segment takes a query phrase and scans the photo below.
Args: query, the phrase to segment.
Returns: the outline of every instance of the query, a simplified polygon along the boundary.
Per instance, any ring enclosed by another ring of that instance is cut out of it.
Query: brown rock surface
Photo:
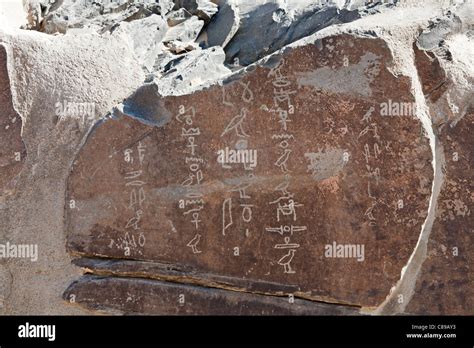
[[[289,294],[313,300],[372,307],[381,303],[397,280],[415,246],[426,215],[432,182],[431,152],[418,120],[410,116],[381,116],[381,104],[390,102],[412,103],[409,79],[390,74],[391,55],[383,40],[342,35],[327,38],[305,46],[287,49],[264,64],[252,67],[223,83],[186,96],[159,98],[137,94],[135,98],[160,107],[160,112],[146,115],[148,120],[162,120],[154,126],[126,116],[105,120],[93,130],[74,163],[68,182],[66,213],[69,251],[83,256],[148,261],[188,268],[203,285],[253,292],[272,294]],[[176,297],[182,286],[149,281],[133,282],[124,278],[97,279],[87,277],[72,285],[66,294],[75,293],[79,304],[92,308],[109,308],[144,313],[182,313],[175,305],[146,299],[149,293]],[[257,164],[218,163],[218,150],[256,150]],[[332,244],[364,246],[363,260],[355,257],[336,258],[326,257],[326,248]],[[136,303],[126,308],[107,296],[111,290],[122,298],[132,288],[140,295]],[[132,277],[143,271],[139,263],[124,274],[121,263],[108,267],[106,273]],[[166,273],[161,267],[147,267],[146,277],[166,280]],[[212,303],[213,293],[196,288],[198,294]],[[280,310],[260,308],[262,313],[285,313],[285,307]],[[227,277],[225,286],[215,280]],[[203,311],[203,303],[196,307],[196,313]],[[99,272],[96,264],[90,271]]]
[[[435,125],[444,156],[444,180],[437,206],[436,217],[429,240],[427,256],[416,284],[415,293],[406,310],[408,313],[417,314],[429,313],[439,315],[469,315],[473,313],[474,307],[472,300],[474,296],[474,274],[472,268],[474,262],[472,250],[474,231],[474,220],[473,216],[474,200],[474,172],[472,168],[472,160],[474,156],[474,139],[472,135],[474,128],[474,108],[469,109],[464,116],[454,115],[448,112],[443,102],[447,97],[445,90],[434,99],[429,97],[429,106],[432,114],[444,114],[444,119],[438,121]],[[419,51],[417,55],[417,66],[423,86],[434,85],[440,85],[440,81],[447,81],[445,85],[449,84],[441,67],[438,60],[431,54],[432,60],[425,59],[431,53]],[[423,92],[430,94],[426,88]]]
[[[257,294],[214,289],[187,284],[183,284],[136,278],[130,278],[100,277],[87,275],[71,285],[64,295],[65,299],[78,303],[92,310],[112,310],[127,314],[174,315],[327,315],[354,315],[358,313],[357,309],[352,307],[333,305],[298,299],[291,299],[287,297],[265,296]]]
[[[407,313],[420,314],[428,312],[441,315],[469,315],[473,313],[474,307],[472,301],[474,294],[474,289],[472,285],[474,280],[472,266],[474,262],[472,250],[474,231],[473,209],[474,195],[474,174],[470,160],[474,155],[474,141],[472,135],[474,128],[474,109],[454,127],[446,126],[440,134],[444,149],[446,160],[444,184],[438,202],[438,209],[428,245],[428,255],[423,265],[422,272],[418,278],[414,296],[407,308]]]

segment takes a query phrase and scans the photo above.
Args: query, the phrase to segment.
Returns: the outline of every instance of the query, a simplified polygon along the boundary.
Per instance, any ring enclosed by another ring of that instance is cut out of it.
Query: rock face
[[[416,62],[436,132],[443,149],[444,179],[440,194],[438,198],[436,215],[427,249],[427,256],[417,282],[414,296],[407,308],[408,312],[417,314],[426,312],[426,308],[430,307],[433,314],[444,315],[448,314],[469,315],[474,312],[474,305],[470,299],[474,297],[472,265],[474,261],[472,252],[468,250],[473,244],[473,229],[474,223],[473,210],[474,174],[472,168],[472,160],[474,156],[474,140],[471,135],[474,129],[474,106],[472,100],[472,88],[468,94],[457,86],[457,79],[462,79],[464,83],[472,84],[474,76],[465,69],[461,75],[453,76],[449,61],[458,60],[460,65],[469,57],[459,56],[452,42],[452,31],[446,29],[441,37],[444,42],[429,33],[440,31],[439,27],[450,27],[450,22],[442,21],[427,33],[421,35],[418,41],[424,49],[416,49]],[[453,105],[450,99],[463,101],[455,103],[465,110],[459,112]],[[446,67],[447,73],[441,66],[443,57],[448,57],[448,62]],[[459,18],[452,25],[456,31],[460,30]],[[421,294],[430,293],[430,300]],[[431,45],[426,45],[427,37]],[[455,40],[464,40],[458,36]]]
[[[2,195],[8,194],[15,187],[15,178],[19,173],[23,167],[23,163],[26,157],[26,150],[21,138],[22,120],[13,107],[9,77],[7,69],[7,54],[4,46],[0,44],[0,105],[2,105],[2,116],[0,119],[0,202]]]
[[[228,63],[235,62],[242,65],[248,65],[269,54],[287,45],[292,42],[316,32],[330,25],[350,22],[360,17],[359,11],[355,10],[351,11],[346,9],[339,10],[336,6],[329,6],[325,7],[314,5],[307,6],[308,8],[295,13],[287,8],[281,8],[277,3],[269,2],[262,6],[254,8],[250,11],[241,15],[240,22],[240,26],[243,30],[238,31],[229,44],[226,49]],[[261,35],[262,28],[265,28],[266,35]]]
[[[0,20],[0,175],[0,242],[37,244],[38,260],[0,258],[0,314],[78,314],[85,313],[206,315],[241,314],[249,315],[472,314],[473,210],[472,132],[474,113],[474,42],[473,4],[468,1],[348,1],[146,0],[83,1],[67,0],[27,0],[24,30],[12,27],[11,21]],[[0,18],[7,7],[0,3]]]
[[[111,310],[130,314],[173,315],[294,315],[354,315],[358,313],[357,309],[346,306],[331,305],[298,299],[292,299],[241,292],[210,289],[205,287],[135,278],[98,277],[89,275],[84,277],[78,282],[73,284],[64,295],[64,299],[78,301],[89,309],[98,310]]]
[[[433,313],[442,315],[448,314],[469,315],[473,313],[474,308],[471,300],[474,294],[472,273],[473,255],[469,248],[473,243],[473,187],[474,177],[470,161],[473,157],[474,143],[471,135],[474,128],[474,110],[471,109],[468,114],[453,127],[447,125],[440,131],[440,137],[444,148],[446,172],[443,186],[438,202],[438,208],[428,247],[428,255],[425,261],[415,290],[415,294],[407,309],[411,313],[425,313],[428,306]],[[421,295],[427,293],[431,294],[429,299]]]
[[[392,58],[383,41],[342,35],[326,38],[272,57],[264,64],[231,77],[222,83],[186,96],[161,98],[152,126],[126,115],[104,121],[94,129],[73,165],[68,184],[67,201],[74,201],[74,208],[66,207],[69,251],[83,255],[141,260],[186,266],[206,276],[193,276],[205,284],[213,276],[226,277],[226,285],[245,291],[255,283],[264,282],[261,291],[271,294],[293,294],[305,298],[370,307],[383,301],[415,246],[420,228],[426,216],[432,178],[431,153],[428,142],[422,135],[419,121],[411,115],[395,117],[384,114],[385,103],[412,103],[408,79],[394,77],[388,70]],[[107,282],[84,288],[80,282],[69,290],[77,295],[76,301],[96,296],[95,291],[106,292]],[[153,95],[142,96],[133,96],[143,104],[154,104]],[[242,287],[236,279],[246,278],[250,284]],[[338,82],[345,78],[351,81],[341,87]],[[347,252],[339,252],[339,244]],[[352,246],[355,254],[347,254]]]

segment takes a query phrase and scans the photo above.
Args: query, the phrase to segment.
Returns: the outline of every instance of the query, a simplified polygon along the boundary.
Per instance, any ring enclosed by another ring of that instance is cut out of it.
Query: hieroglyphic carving
[[[382,41],[341,36],[333,39],[334,51],[312,45],[291,49],[269,66],[260,66],[228,81],[188,95],[163,98],[160,102],[164,112],[175,116],[158,128],[125,116],[108,120],[94,130],[75,162],[68,184],[68,196],[74,196],[82,208],[81,213],[67,210],[68,246],[72,251],[92,257],[124,258],[123,252],[109,248],[104,243],[105,238],[117,238],[134,231],[133,227],[126,228],[130,202],[123,203],[123,179],[126,173],[143,170],[139,180],[144,182],[145,197],[138,227],[146,233],[146,242],[140,253],[132,252],[126,259],[185,265],[205,275],[228,277],[227,287],[236,279],[245,277],[251,285],[261,280],[276,285],[259,288],[261,292],[280,294],[285,285],[292,284],[309,298],[330,300],[372,307],[384,299],[398,278],[416,243],[429,201],[432,172],[431,153],[427,139],[419,137],[419,121],[414,118],[379,117],[376,107],[389,96],[394,100],[411,99],[409,78],[393,76],[384,64],[390,61],[390,52]],[[378,61],[366,67],[371,98],[361,97],[357,90],[351,94],[348,88],[339,93],[326,81],[304,85],[298,83],[298,76],[319,76],[328,55],[339,55],[354,51],[349,58],[350,64],[357,64],[369,52]],[[123,168],[124,154],[116,155],[112,149],[128,149],[139,140],[146,150],[143,168]],[[329,245],[364,245],[364,260],[325,257],[325,247]],[[92,179],[87,174],[100,163],[103,169]],[[252,150],[257,152],[252,165],[246,163]],[[134,207],[138,207],[141,195],[137,191],[136,196]],[[397,208],[399,200],[403,200],[403,208]]]

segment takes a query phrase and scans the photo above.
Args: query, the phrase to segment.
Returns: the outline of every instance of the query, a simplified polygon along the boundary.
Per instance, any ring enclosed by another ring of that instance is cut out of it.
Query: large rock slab
[[[160,97],[144,87],[127,101],[121,113],[96,125],[75,161],[68,181],[66,213],[69,250],[75,254],[91,257],[148,261],[161,264],[184,265],[201,279],[200,285],[254,292],[252,284],[259,284],[259,293],[290,294],[303,298],[372,308],[382,302],[398,279],[415,246],[426,216],[432,183],[431,150],[414,113],[409,79],[390,72],[392,58],[384,40],[341,35],[327,38],[289,49],[216,85],[185,96]],[[74,288],[78,298],[87,298],[82,305],[115,309],[105,294],[116,287],[121,293],[131,286],[141,288],[131,281],[119,286],[111,279]],[[138,268],[126,275],[131,277],[145,273],[146,277],[160,279],[160,268],[143,272]],[[210,280],[216,277],[228,277],[226,286]],[[245,157],[243,163],[235,163],[237,153]],[[142,306],[139,311],[147,313],[148,309]]]
[[[22,119],[15,110],[13,106],[8,72],[7,67],[7,54],[4,46],[0,44],[0,103],[2,110],[0,117],[0,196],[6,194],[11,191],[14,187],[15,178],[23,168],[23,164],[26,158],[26,149],[23,143],[21,135],[22,125]]]
[[[79,303],[89,309],[101,311],[108,311],[112,309],[115,313],[128,314],[173,315],[330,315],[352,315],[357,314],[357,310],[351,307],[330,305],[305,300],[230,291],[144,279],[136,278],[107,278],[88,275],[73,283],[65,293],[64,298],[73,303]],[[110,289],[104,292],[103,288]]]

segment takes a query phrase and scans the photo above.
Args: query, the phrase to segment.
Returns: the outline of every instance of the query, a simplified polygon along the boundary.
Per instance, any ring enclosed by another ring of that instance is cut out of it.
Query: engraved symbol
[[[368,174],[363,176],[376,179],[375,180],[377,185],[379,184],[380,178],[380,170],[378,167],[374,169],[372,169],[372,167],[368,165],[366,165],[367,172]]]
[[[376,197],[372,196],[371,190],[370,187],[370,181],[368,181],[368,185],[367,189],[368,195],[369,198],[376,199]]]
[[[146,146],[142,145],[141,141],[139,141],[139,144],[137,148],[138,149],[139,159],[140,164],[142,164],[144,159]]]
[[[140,176],[142,175],[142,171],[140,170],[136,171],[128,172],[125,174],[125,180],[130,180],[135,179]]]
[[[307,227],[305,226],[281,225],[280,227],[267,227],[266,230],[268,232],[278,233],[278,234],[282,235],[285,233],[290,233],[292,236],[294,232],[298,232],[307,230]]]
[[[380,155],[382,151],[381,151],[379,146],[378,143],[375,143],[374,146],[374,155],[376,159],[378,159],[378,155]]]
[[[183,215],[187,215],[193,213],[193,217],[195,212],[196,213],[197,213],[204,208],[203,206],[199,206],[199,207],[187,210],[188,211],[183,212]]]
[[[370,108],[363,117],[361,121],[360,120],[361,124],[363,122],[370,122],[371,120],[372,114],[375,110],[375,108],[374,107],[370,107]]]
[[[139,180],[133,180],[135,181],[128,182],[124,185],[127,186],[141,186],[147,184],[143,181]]]
[[[130,201],[129,206],[130,210],[134,205],[138,204],[139,207],[141,207],[143,202],[145,201],[145,193],[143,187],[140,187],[139,191],[138,189],[138,198],[136,189],[133,189],[130,193]]]
[[[223,103],[224,105],[232,107],[234,104],[231,102],[227,100],[226,99],[226,92],[225,87],[222,87],[222,93]]]
[[[244,183],[234,187],[229,191],[234,192],[239,192],[240,198],[243,199],[249,199],[252,197],[247,195],[245,190],[250,186],[251,186],[251,183]]]
[[[380,140],[380,136],[378,134],[378,129],[376,124],[375,123],[371,123],[373,124],[366,126],[366,128],[360,132],[358,138],[360,138],[365,135],[369,132],[373,132],[374,136],[377,140]]]
[[[199,220],[199,213],[196,213],[196,212],[192,214],[193,218],[194,219],[190,221],[195,224],[195,228],[198,229],[199,227],[199,222],[201,222],[201,220]],[[202,206],[201,209],[203,208]]]
[[[202,182],[203,178],[203,175],[202,170],[198,170],[195,174],[190,173],[187,179],[184,180],[181,184],[183,187],[190,186],[193,184],[195,178],[196,180],[196,184],[198,185]]]
[[[364,151],[363,153],[367,164],[368,162],[369,164],[370,155],[370,151],[369,146],[370,145],[366,144],[364,146]]]
[[[254,98],[253,93],[249,87],[250,82],[245,83],[241,82],[239,82],[241,86],[242,85],[244,89],[244,90],[242,94],[242,100],[247,103],[250,103]]]
[[[272,134],[272,139],[293,139],[294,137],[294,135],[290,134],[274,134],[273,136]]]
[[[222,230],[222,234],[225,235],[225,233],[226,229],[230,227],[233,223],[232,216],[232,198],[228,198],[223,202],[222,211],[223,225]]]
[[[295,255],[296,250],[294,249],[290,249],[286,255],[285,255],[277,262],[278,264],[283,266],[284,268],[284,273],[295,274],[293,273],[297,273],[292,269],[290,264]]]
[[[249,223],[252,219],[252,209],[254,206],[255,205],[247,204],[241,204],[242,209],[243,207],[242,214],[242,218],[244,222]]]
[[[181,123],[185,122],[188,126],[189,125],[193,124],[193,119],[195,116],[195,111],[194,107],[185,108],[184,105],[181,105],[179,109],[179,113],[176,117],[177,120]],[[188,111],[190,111],[190,114],[187,114]]]
[[[240,114],[234,117],[227,126],[224,131],[221,135],[221,137],[233,130],[235,131],[237,136],[240,137],[249,137],[249,136],[244,130],[242,125],[245,120],[246,119],[248,110],[246,108],[242,108]]]
[[[287,131],[288,122],[292,122],[291,121],[288,116],[288,111],[287,111],[280,108],[277,110],[278,114],[279,122],[282,126],[283,130]]]
[[[290,183],[289,181],[290,177],[288,174],[286,175],[285,176],[285,180],[276,187],[275,187],[274,191],[281,191],[282,194],[287,197],[292,197],[293,195],[287,190]]]
[[[201,237],[201,235],[200,234],[196,234],[188,243],[187,246],[191,248],[193,253],[196,254],[203,252],[197,249],[197,245],[199,244]]]
[[[170,224],[172,232],[175,233],[177,233],[177,231],[172,221],[170,220],[168,220],[169,225]]]
[[[283,171],[282,172],[286,173],[290,172],[287,167],[287,162],[292,151],[293,150],[285,149],[284,153],[280,156],[280,158],[273,164],[276,166],[281,167],[279,168]]]
[[[280,221],[280,215],[281,213],[284,217],[285,216],[293,215],[293,221],[296,221],[296,209],[294,208],[298,207],[303,206],[303,204],[295,203],[293,199],[290,199],[288,204],[282,204],[277,201],[269,203],[272,204],[278,202],[277,215],[277,221]]]
[[[138,210],[137,212],[136,210],[135,216],[130,219],[129,220],[126,225],[125,228],[128,228],[133,227],[136,231],[139,227],[137,226],[141,219],[142,214],[143,216],[143,212],[142,210]]]
[[[376,220],[373,214],[373,209],[375,208],[376,204],[376,202],[374,202],[371,207],[368,208],[364,214],[366,216],[370,219],[368,220],[374,221]]]
[[[290,243],[290,237],[285,237],[284,240],[284,244],[277,244],[273,247],[276,249],[295,249],[300,247],[300,245],[296,243]]]

